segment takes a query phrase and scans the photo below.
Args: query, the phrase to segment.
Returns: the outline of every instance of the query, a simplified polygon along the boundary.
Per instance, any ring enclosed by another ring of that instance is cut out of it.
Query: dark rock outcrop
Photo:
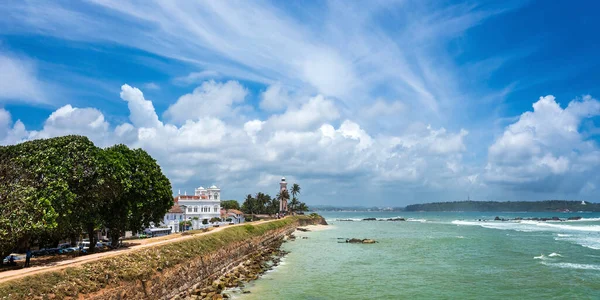
[[[349,239],[346,239],[346,243],[354,243],[367,244],[371,244],[378,243],[375,240],[371,239],[362,239],[353,238]]]

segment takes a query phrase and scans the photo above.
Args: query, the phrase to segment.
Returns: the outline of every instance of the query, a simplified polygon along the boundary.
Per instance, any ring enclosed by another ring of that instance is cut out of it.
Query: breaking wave
[[[543,261],[542,264],[549,266],[561,268],[575,269],[586,270],[596,270],[600,271],[600,265],[591,264],[587,264],[567,263],[557,263],[547,262]]]
[[[405,221],[414,222],[419,222],[424,223],[428,221],[425,219],[419,219],[409,218]]]
[[[539,221],[532,221],[528,220],[518,221],[473,221],[453,220],[452,224],[463,226],[477,226],[485,228],[501,230],[509,230],[523,232],[549,232],[554,233],[556,241],[565,241],[573,243],[592,249],[600,250],[600,225],[574,225],[550,223]]]

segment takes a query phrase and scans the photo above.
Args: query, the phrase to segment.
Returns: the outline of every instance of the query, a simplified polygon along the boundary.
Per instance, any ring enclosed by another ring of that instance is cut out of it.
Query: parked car
[[[79,247],[77,248],[82,248],[84,250],[88,250],[90,245],[90,242],[88,241],[84,241],[80,242],[77,246]]]
[[[4,264],[8,264],[10,260],[10,257],[13,256],[14,261],[22,260],[25,258],[19,254],[15,253],[11,253],[10,255],[6,256],[3,260]]]
[[[32,257],[39,257],[44,256],[49,254],[47,250],[45,249],[41,249],[33,251],[32,252]]]

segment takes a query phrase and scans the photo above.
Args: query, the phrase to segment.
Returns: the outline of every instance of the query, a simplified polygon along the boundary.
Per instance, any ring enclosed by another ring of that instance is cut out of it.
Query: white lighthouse
[[[280,201],[280,205],[279,209],[280,213],[286,213],[288,210],[287,203],[287,199],[283,196],[286,191],[287,193],[287,183],[285,177],[282,177],[281,181],[280,182],[280,196],[281,194]]]

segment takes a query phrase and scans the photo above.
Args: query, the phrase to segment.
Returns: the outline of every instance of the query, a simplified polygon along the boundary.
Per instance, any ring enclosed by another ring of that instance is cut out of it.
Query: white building
[[[203,221],[208,222],[214,218],[220,218],[220,212],[221,208],[220,203],[221,200],[220,195],[221,190],[214,185],[207,189],[201,187],[197,188],[194,195],[179,195],[174,198],[174,205],[164,217],[163,224],[172,228],[172,232],[179,232],[179,223],[184,220],[188,220],[192,222],[191,229],[197,229],[203,227]]]
[[[221,219],[228,223],[239,224],[244,223],[245,219],[244,213],[239,210],[233,209],[227,209],[229,210],[222,209],[221,212]]]

